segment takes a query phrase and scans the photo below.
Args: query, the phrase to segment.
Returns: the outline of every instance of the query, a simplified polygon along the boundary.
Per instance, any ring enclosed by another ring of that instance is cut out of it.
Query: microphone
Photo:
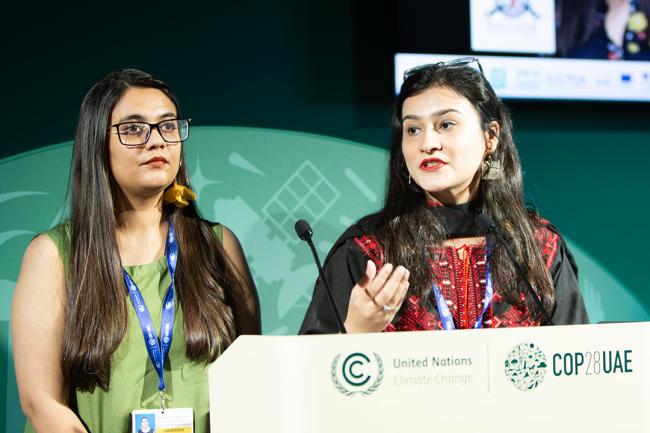
[[[311,238],[313,234],[313,231],[308,222],[302,219],[295,222],[295,229],[296,233],[300,239],[311,244]]]
[[[536,305],[540,311],[546,324],[549,325],[553,325],[552,319],[545,310],[541,300],[533,288],[529,280],[525,274],[522,268],[516,259],[508,243],[507,243],[493,219],[488,215],[484,213],[479,213],[476,218],[477,223],[482,230],[493,235],[505,249],[514,266],[516,271]]]
[[[325,287],[329,302],[334,314],[339,331],[339,333],[345,334],[346,332],[342,321],[335,304],[334,299],[326,279],[317,253],[312,240],[313,231],[308,222],[302,219],[295,222],[295,229],[297,236],[308,244],[312,252],[321,279]]]

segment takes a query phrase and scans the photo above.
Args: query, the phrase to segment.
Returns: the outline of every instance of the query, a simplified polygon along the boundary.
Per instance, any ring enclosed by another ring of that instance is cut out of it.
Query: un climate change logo
[[[332,382],[338,391],[347,396],[356,395],[354,394],[368,395],[375,391],[380,385],[383,379],[384,370],[382,361],[378,353],[372,352],[372,357],[360,352],[356,352],[343,357],[343,354],[337,355],[331,363],[330,373]]]
[[[535,389],[543,382],[547,366],[546,357],[542,351],[535,345],[531,343],[521,343],[512,349],[505,361],[505,374],[513,385],[518,389],[524,391]]]

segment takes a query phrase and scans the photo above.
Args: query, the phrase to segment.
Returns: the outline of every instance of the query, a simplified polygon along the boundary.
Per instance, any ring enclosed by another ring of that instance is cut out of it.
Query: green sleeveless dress
[[[130,412],[137,409],[159,409],[158,376],[148,356],[139,322],[125,288],[124,294],[128,307],[128,327],[118,348],[113,355],[111,364],[110,389],[106,392],[97,387],[93,393],[76,391],[77,414],[92,433],[130,433]],[[177,302],[172,344],[169,353],[169,362],[165,364],[166,406],[172,408],[194,408],[195,433],[203,433],[209,431],[208,366],[189,360],[185,354],[185,340],[182,311]],[[159,336],[163,298],[171,282],[165,255],[149,264],[124,267],[140,289]],[[61,224],[46,232],[56,243],[67,273],[69,260],[70,236],[70,224]],[[213,229],[219,241],[222,242],[222,226],[217,224]],[[28,421],[24,432],[35,432]]]

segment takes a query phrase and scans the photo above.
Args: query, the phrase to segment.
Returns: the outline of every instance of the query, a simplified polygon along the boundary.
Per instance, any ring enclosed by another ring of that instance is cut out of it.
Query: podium
[[[469,432],[650,432],[650,322],[522,328],[308,336],[242,336],[209,368],[211,433],[346,432],[458,431]]]

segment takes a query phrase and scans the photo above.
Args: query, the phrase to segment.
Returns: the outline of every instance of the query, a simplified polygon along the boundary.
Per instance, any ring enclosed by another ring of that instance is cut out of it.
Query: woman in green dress
[[[115,433],[130,431],[130,413],[134,410],[169,408],[193,408],[195,432],[208,431],[207,365],[216,359],[239,334],[260,334],[259,300],[245,258],[236,236],[227,228],[200,218],[183,158],[183,145],[189,134],[189,121],[181,116],[176,98],[164,83],[143,72],[129,69],[109,74],[90,90],[82,104],[74,142],[70,183],[70,217],[66,222],[36,237],[26,250],[12,305],[12,339],[21,405],[28,419],[26,431],[106,432]]]

